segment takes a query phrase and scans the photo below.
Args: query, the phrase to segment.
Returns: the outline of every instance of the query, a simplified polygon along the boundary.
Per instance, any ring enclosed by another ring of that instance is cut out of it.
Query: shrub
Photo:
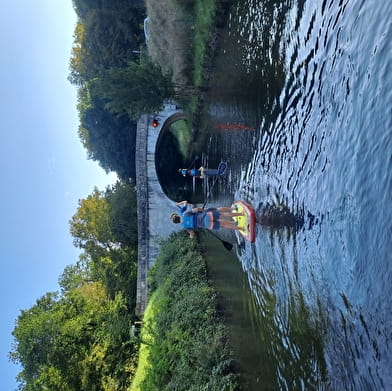
[[[198,247],[198,242],[183,232],[173,234],[163,246],[150,275],[150,285],[154,293],[154,320],[145,321],[154,342],[149,347],[148,363],[145,377],[140,386],[141,391],[164,390],[193,391],[200,390],[235,390],[239,389],[237,376],[234,372],[232,354],[227,342],[226,329],[217,314],[216,307],[216,293],[208,283],[206,265]]]

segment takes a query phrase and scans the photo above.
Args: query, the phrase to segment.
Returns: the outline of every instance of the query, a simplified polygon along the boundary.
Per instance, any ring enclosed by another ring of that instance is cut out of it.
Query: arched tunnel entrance
[[[194,168],[190,166],[195,164],[194,157],[190,155],[191,151],[192,132],[191,125],[186,114],[181,112],[168,118],[163,125],[157,140],[155,154],[155,164],[157,176],[163,191],[167,197],[174,201],[187,200],[193,202],[197,202],[202,195],[202,190],[200,186],[195,186],[194,180],[190,177],[184,177],[177,171],[181,168]]]

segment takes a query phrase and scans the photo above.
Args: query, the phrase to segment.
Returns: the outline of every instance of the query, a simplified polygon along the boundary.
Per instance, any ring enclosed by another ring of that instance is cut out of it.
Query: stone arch
[[[166,238],[173,232],[182,228],[171,223],[169,219],[170,214],[176,209],[175,202],[169,199],[163,191],[159,182],[155,166],[155,154],[158,142],[168,127],[174,122],[181,119],[186,119],[186,114],[174,104],[166,104],[162,111],[154,115],[142,115],[139,120],[137,126],[136,149],[136,178],[138,221],[138,263],[137,284],[136,315],[142,315],[147,305],[148,294],[147,277],[148,271],[153,264],[159,250],[161,240]],[[154,118],[158,120],[158,126],[152,126]]]
[[[178,178],[181,177],[178,172],[179,165],[173,162],[173,158],[170,153],[168,155],[165,151],[165,146],[162,150],[162,140],[166,137],[170,130],[171,125],[175,122],[182,120],[187,120],[188,118],[185,112],[179,111],[172,115],[168,118],[164,120],[155,141],[154,151],[155,167],[156,174],[162,190],[170,199],[178,201],[178,195],[174,196],[169,194],[167,187],[167,182],[168,178],[178,181]],[[171,166],[169,171],[167,163],[162,165],[162,159],[164,155],[172,161],[169,165],[173,163],[175,167]]]

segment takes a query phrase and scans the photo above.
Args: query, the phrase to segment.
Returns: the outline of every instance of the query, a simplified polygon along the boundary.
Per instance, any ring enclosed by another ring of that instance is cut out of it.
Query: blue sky
[[[76,90],[67,80],[70,56],[76,19],[71,0],[13,0],[2,3],[0,17],[0,73],[1,83],[0,106],[0,184],[0,219],[1,268],[0,281],[1,296],[0,351],[0,389],[6,391],[15,390],[17,385],[15,378],[20,369],[7,360],[13,339],[11,333],[20,310],[28,308],[46,292],[58,290],[58,278],[65,266],[76,261],[80,252],[72,246],[68,221],[76,211],[78,200],[90,194],[95,186],[102,190],[116,178],[113,174],[107,176],[97,163],[89,160],[77,136],[79,122],[76,107]]]

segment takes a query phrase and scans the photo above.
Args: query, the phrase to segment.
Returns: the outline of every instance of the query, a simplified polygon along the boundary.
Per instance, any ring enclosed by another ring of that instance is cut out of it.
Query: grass
[[[216,293],[209,283],[205,261],[201,254],[197,240],[189,238],[188,234],[183,231],[172,235],[163,245],[149,277],[150,287],[154,290],[144,317],[143,334],[144,350],[140,355],[137,374],[129,391],[186,391],[209,390],[234,391],[239,389],[238,377],[235,372],[231,350],[227,342],[227,331],[217,313]]]
[[[203,79],[203,66],[207,51],[207,45],[211,29],[213,25],[214,16],[216,12],[216,0],[198,0],[195,5],[195,21],[196,19],[195,28],[194,51],[194,74],[193,81],[195,86],[201,86]]]
[[[140,386],[145,378],[148,371],[149,367],[148,357],[150,352],[149,346],[154,343],[153,335],[151,332],[153,325],[154,319],[156,315],[156,311],[157,293],[155,292],[150,298],[146,309],[143,318],[144,324],[141,329],[141,341],[139,353],[138,364],[136,372],[132,382],[131,386],[128,391],[140,391]]]
[[[220,23],[222,11],[227,8],[227,0],[159,0],[146,0],[147,13],[150,20],[150,40],[148,44],[148,52],[151,59],[156,63],[160,65],[164,73],[170,74],[174,84],[189,87],[189,91],[196,91],[176,98],[187,114],[192,127],[193,134],[189,141],[188,156],[199,152],[200,147],[196,141],[200,126],[198,122],[204,101],[202,91],[208,82],[208,73],[206,69],[215,52],[213,40],[215,27]]]
[[[188,123],[184,120],[180,120],[175,122],[170,125],[170,131],[176,138],[178,140],[180,152],[185,160],[187,158],[189,150],[189,146],[191,137],[191,132]]]
[[[161,0],[158,2],[154,0],[146,0],[147,14],[148,12],[150,23],[150,40],[148,44],[148,52],[153,61],[159,64],[165,73],[172,73],[172,78],[175,83],[200,86],[202,82],[202,73],[210,32],[213,25],[214,17],[216,10],[216,0],[197,0],[184,2],[180,0]]]
[[[147,46],[149,55],[154,62],[160,65],[164,73],[172,75],[173,82],[179,84],[189,84],[190,65],[188,60],[192,57],[191,53],[192,41],[190,33],[194,27],[192,15],[190,15],[187,8],[180,5],[175,1],[171,0],[146,0],[146,6],[150,24],[149,30],[150,38]]]

